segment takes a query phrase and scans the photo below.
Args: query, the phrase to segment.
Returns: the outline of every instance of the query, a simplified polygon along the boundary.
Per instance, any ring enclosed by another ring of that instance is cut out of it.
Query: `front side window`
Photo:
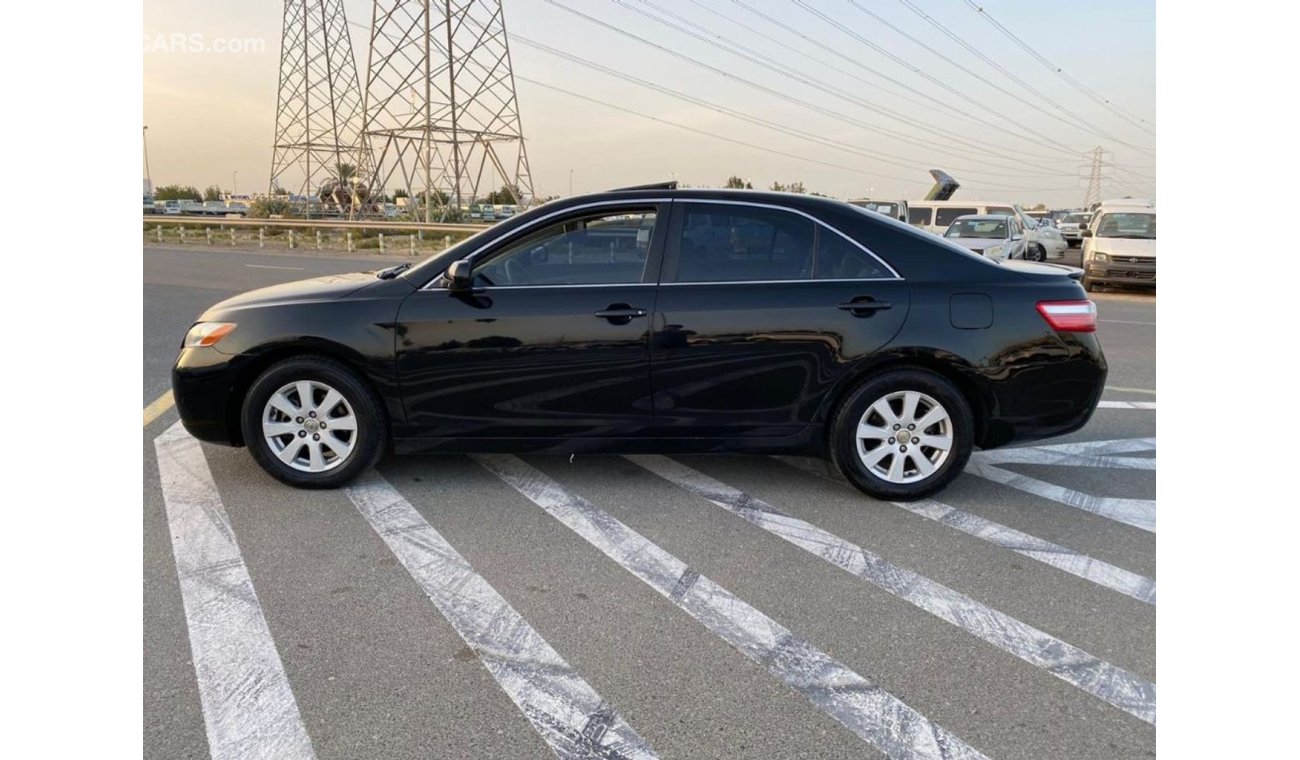
[[[950,207],[936,209],[936,217],[935,224],[938,226],[947,227],[957,219],[962,216],[971,215],[978,213],[976,208],[962,208]]]
[[[1156,239],[1156,215],[1152,213],[1107,213],[1102,215],[1094,234],[1098,237],[1117,238]]]
[[[1009,237],[1007,221],[997,220],[960,219],[951,224],[944,236],[950,238],[1004,239]]]
[[[796,214],[776,209],[718,204],[686,203],[684,207],[682,231],[678,244],[679,258],[676,278],[677,282],[730,282],[810,279],[812,274],[814,222]]]
[[[638,283],[642,280],[656,218],[655,210],[638,208],[615,211],[606,211],[567,220],[543,228],[509,244],[474,271],[475,284],[482,286],[570,285]]]
[[[909,208],[908,219],[909,224],[916,225],[930,225],[932,215],[931,213],[932,209],[928,208]]]

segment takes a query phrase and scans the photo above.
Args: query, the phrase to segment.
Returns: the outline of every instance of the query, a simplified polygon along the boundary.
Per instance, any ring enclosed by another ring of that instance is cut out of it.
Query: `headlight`
[[[235,329],[236,323],[209,322],[197,323],[188,331],[183,344],[184,348],[197,347],[209,347],[214,345]]]
[[[996,258],[1000,257],[1003,250],[1003,246],[992,246],[992,247],[985,249],[985,256],[987,257]]]
[[[1095,252],[1092,257],[1093,260],[1099,262],[1108,262],[1109,258],[1107,254],[1099,252]]]

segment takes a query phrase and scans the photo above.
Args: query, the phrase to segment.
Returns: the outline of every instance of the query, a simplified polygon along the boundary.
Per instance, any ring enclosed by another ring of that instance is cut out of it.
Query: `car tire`
[[[1082,286],[1086,292],[1093,292],[1096,287],[1092,278],[1086,274],[1082,277],[1081,282]]]
[[[373,390],[352,370],[338,362],[314,355],[284,359],[265,370],[251,385],[242,403],[241,422],[244,441],[256,462],[268,473],[284,483],[300,488],[321,489],[341,487],[375,465],[387,447],[387,425],[383,407]]]
[[[1042,262],[1046,261],[1047,257],[1045,248],[1041,244],[1036,244],[1031,254],[1031,260],[1037,262]]]
[[[873,498],[894,501],[918,500],[942,490],[963,471],[973,449],[974,419],[968,401],[950,381],[934,372],[918,369],[891,370],[862,382],[841,404],[832,422],[828,447],[832,463],[857,488]],[[918,435],[939,445],[915,444]],[[906,427],[925,424],[924,431]],[[870,431],[864,438],[859,426]],[[885,408],[893,418],[885,417]]]

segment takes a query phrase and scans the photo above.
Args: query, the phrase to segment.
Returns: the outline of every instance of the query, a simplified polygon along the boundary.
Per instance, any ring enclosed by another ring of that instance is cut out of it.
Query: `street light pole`
[[[150,188],[151,193],[153,190],[153,186],[149,164],[147,148],[147,125],[144,125],[142,134],[145,170],[145,178]]]
[[[231,196],[237,194],[237,178],[238,170],[234,170],[232,174],[232,187]]]

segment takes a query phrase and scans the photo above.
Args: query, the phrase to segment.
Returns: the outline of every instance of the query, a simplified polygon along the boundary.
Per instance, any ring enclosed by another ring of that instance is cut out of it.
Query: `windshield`
[[[1008,237],[1008,229],[1007,222],[1002,220],[988,220],[965,219],[955,221],[947,230],[944,237],[955,238],[1004,239]]]
[[[1090,214],[1076,213],[1068,215],[1064,218],[1063,223],[1080,224],[1087,223],[1091,215]]]
[[[851,201],[850,204],[863,208],[888,216],[897,217],[899,210],[899,204],[891,202],[859,201]]]
[[[1098,237],[1111,238],[1156,239],[1156,215],[1152,213],[1106,213],[1101,218],[1094,233]]]

